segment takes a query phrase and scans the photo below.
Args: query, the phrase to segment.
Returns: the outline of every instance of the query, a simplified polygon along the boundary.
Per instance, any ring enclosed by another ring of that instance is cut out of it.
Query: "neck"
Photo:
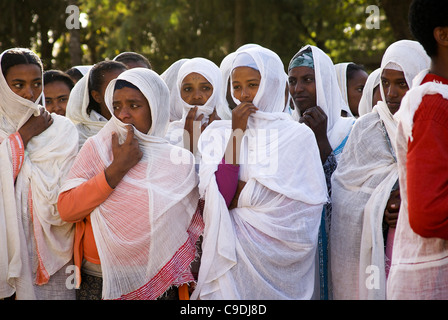
[[[430,67],[430,72],[438,76],[448,79],[448,50],[439,50],[439,54],[435,57],[432,58],[431,69]]]

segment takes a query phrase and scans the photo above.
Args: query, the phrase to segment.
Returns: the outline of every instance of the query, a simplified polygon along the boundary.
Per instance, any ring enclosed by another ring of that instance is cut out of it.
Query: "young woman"
[[[163,138],[169,121],[169,91],[163,80],[152,69],[134,68],[122,73],[108,85],[105,98],[112,117],[101,131],[86,142],[79,153],[60,194],[58,204],[63,219],[76,223],[75,248],[75,263],[83,275],[78,299],[149,299],[166,298],[165,293],[171,299],[179,297],[177,286],[186,289],[187,284],[194,281],[190,266],[196,255],[195,244],[203,227],[201,215],[197,209],[198,205],[197,176],[194,167],[192,154],[182,148],[171,145]],[[176,164],[170,157],[180,151],[191,160],[186,164]]]
[[[363,66],[352,62],[348,63],[340,63],[335,65],[336,72],[339,86],[346,105],[348,108],[342,110],[342,115],[345,116],[359,118],[359,113],[358,108],[359,104],[368,75]]]
[[[104,96],[106,88],[109,82],[128,68],[123,63],[115,61],[102,61],[91,68],[82,79],[77,82],[71,93],[66,110],[66,116],[75,123],[79,133],[79,147],[81,147],[89,137],[95,135],[106,123],[111,117],[110,112],[106,106]]]
[[[223,117],[224,104],[221,94],[221,90],[222,82],[220,69],[212,62],[203,58],[194,58],[185,62],[179,70],[177,80],[175,103],[182,106],[183,112],[182,119],[174,122],[170,123],[167,133],[167,139],[173,144],[182,146],[197,156],[197,141],[202,131],[213,121]]]
[[[57,205],[57,196],[62,182],[72,164],[78,150],[78,137],[76,129],[70,120],[56,114],[50,115],[39,103],[43,97],[42,86],[43,71],[41,62],[35,53],[27,49],[18,48],[7,50],[1,54],[0,95],[0,186],[0,233],[2,237],[0,243],[0,298],[8,297],[14,294],[16,299],[74,299],[74,291],[66,287],[66,267],[72,264],[74,225],[62,221],[59,215]]]
[[[74,86],[72,79],[66,74],[59,70],[49,70],[44,72],[44,86],[45,106],[48,112],[52,113],[53,112],[63,116],[65,116],[66,108],[70,94],[70,93]]]
[[[398,182],[398,175],[396,143],[397,122],[393,116],[405,95],[412,85],[412,80],[420,71],[429,67],[429,58],[420,44],[414,41],[402,40],[390,45],[383,56],[380,70],[381,80],[382,101],[378,102],[371,112],[357,119],[332,178],[331,264],[333,279],[333,291],[335,299],[370,299],[377,300],[386,298],[386,279],[391,256],[389,251],[393,243],[393,233],[395,229],[400,205],[400,186]],[[372,273],[371,266],[375,266],[377,286],[366,286],[366,280]]]
[[[199,146],[201,153],[200,176],[200,192],[205,201],[204,214],[205,228],[198,282],[192,298],[205,299],[310,299],[314,290],[314,273],[318,231],[322,207],[327,198],[325,180],[314,135],[308,127],[293,120],[283,111],[285,107],[285,92],[286,76],[280,57],[268,49],[259,47],[240,51],[234,60],[231,74],[232,92],[237,106],[232,112],[232,120],[213,121],[200,136]],[[235,209],[228,208],[230,192],[222,195],[215,175],[223,158],[227,165],[236,167],[237,174],[233,175],[233,185],[235,189],[240,185],[240,190],[234,190],[236,201]]]
[[[448,159],[447,151],[448,131],[448,25],[445,13],[448,9],[448,3],[444,1],[425,1],[415,0],[411,5],[409,13],[410,29],[415,38],[420,42],[431,59],[431,66],[426,70],[421,71],[413,80],[413,86],[403,99],[402,105],[396,115],[399,120],[397,139],[397,153],[402,200],[395,235],[392,262],[387,284],[387,299],[433,300],[437,299],[444,300],[448,299],[448,272],[447,183],[448,177],[446,167]]]
[[[360,117],[372,111],[373,107],[380,101],[382,100],[380,86],[381,68],[377,68],[369,74],[360,100],[358,109]]]

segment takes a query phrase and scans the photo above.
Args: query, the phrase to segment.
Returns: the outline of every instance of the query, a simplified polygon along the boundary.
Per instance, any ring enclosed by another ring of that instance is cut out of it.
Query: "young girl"
[[[171,145],[163,138],[169,121],[169,90],[161,78],[151,69],[136,68],[125,71],[108,85],[105,97],[112,118],[98,134],[87,141],[80,151],[59,197],[58,203],[63,219],[76,223],[75,248],[75,263],[83,274],[79,299],[154,299],[166,297],[173,299],[179,298],[177,287],[181,287],[184,293],[187,284],[195,281],[189,267],[196,254],[195,244],[203,228],[202,219],[197,208],[198,201],[197,180],[192,154],[185,150]],[[169,158],[180,150],[191,160],[186,164],[176,164]]]
[[[42,64],[36,54],[27,49],[16,48],[7,50],[1,54],[0,93],[0,200],[0,298],[9,297],[15,293],[15,299],[74,299],[75,293],[66,287],[66,266],[72,265],[74,225],[62,221],[57,210],[57,197],[61,184],[72,164],[78,150],[78,135],[76,129],[69,119],[55,114],[50,115],[39,103],[43,99],[42,86]]]

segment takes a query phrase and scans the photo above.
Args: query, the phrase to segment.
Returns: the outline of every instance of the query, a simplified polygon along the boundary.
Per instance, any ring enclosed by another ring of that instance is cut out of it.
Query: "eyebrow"
[[[13,81],[18,82],[26,82],[26,80],[22,79],[13,79],[10,81],[15,82]],[[42,78],[38,77],[40,78],[36,78],[30,81],[34,82],[37,81],[42,81]]]
[[[199,84],[204,85],[204,84],[211,85],[213,85],[209,82],[208,81],[204,82],[200,82]],[[190,85],[194,84],[191,82],[187,82],[189,83],[183,83],[182,86]]]

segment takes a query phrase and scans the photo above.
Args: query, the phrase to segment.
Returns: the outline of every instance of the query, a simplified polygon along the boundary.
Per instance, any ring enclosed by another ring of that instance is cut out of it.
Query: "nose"
[[[202,94],[201,90],[198,89],[194,91],[193,98],[195,100],[202,100],[203,97]]]
[[[31,86],[26,86],[23,91],[22,97],[25,99],[29,100],[33,102],[35,101],[34,96],[34,91]]]
[[[387,96],[393,98],[399,97],[398,96],[398,91],[395,85],[391,84],[388,89],[387,92]]]
[[[124,122],[132,117],[131,116],[128,108],[126,107],[124,107],[120,109],[118,114],[117,117],[117,118],[123,122]]]

